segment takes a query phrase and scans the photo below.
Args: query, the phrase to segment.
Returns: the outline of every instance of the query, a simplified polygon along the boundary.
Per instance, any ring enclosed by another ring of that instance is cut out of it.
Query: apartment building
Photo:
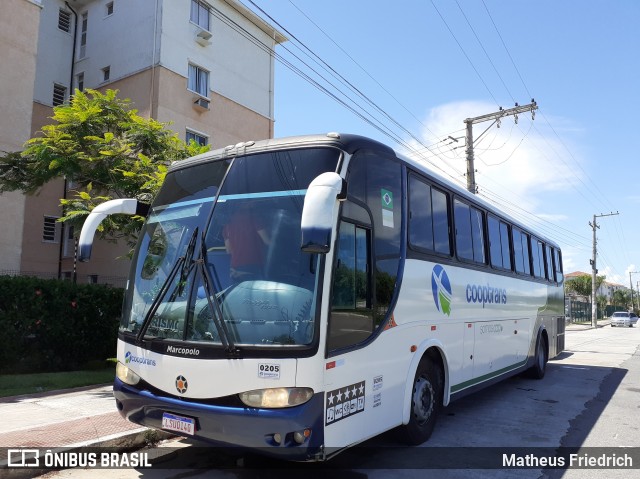
[[[37,38],[36,68],[30,101],[23,100],[19,106],[31,116],[30,135],[36,135],[43,125],[49,124],[53,106],[66,102],[76,89],[118,89],[120,97],[130,98],[140,115],[171,123],[170,127],[184,140],[192,139],[215,148],[250,139],[264,139],[273,137],[274,49],[285,37],[235,0],[40,0],[39,5],[39,22],[29,39]],[[78,282],[119,283],[128,273],[129,261],[118,259],[129,250],[124,244],[96,243],[91,263],[77,264],[74,260],[74,232],[55,221],[61,214],[59,200],[74,187],[62,179],[48,184],[37,195],[21,197],[24,214],[19,214],[20,207],[14,208],[16,231],[13,238],[0,239],[1,256],[14,256],[13,260],[0,268],[19,267],[20,271],[68,278],[77,273]],[[26,138],[24,134],[10,146],[17,150]],[[5,19],[19,29],[15,16],[7,15]],[[27,0],[9,0],[12,4],[31,3]],[[6,249],[12,244],[20,244],[19,251]],[[11,121],[3,114],[2,123]],[[0,211],[0,219],[7,213]]]
[[[599,287],[596,292],[596,296],[603,296],[607,298],[607,304],[612,304],[613,296],[616,291],[621,290],[629,290],[629,288],[621,284],[604,281]],[[587,276],[591,279],[591,273],[578,271],[565,274],[565,281],[569,281],[574,278],[582,276]],[[589,301],[589,297],[580,297],[576,294],[571,292],[567,292],[566,295],[574,299],[579,299],[583,301]]]

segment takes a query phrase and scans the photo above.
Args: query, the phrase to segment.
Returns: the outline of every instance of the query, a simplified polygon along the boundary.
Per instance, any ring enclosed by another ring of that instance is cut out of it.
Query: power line
[[[281,63],[320,91],[327,95],[361,119],[409,151],[412,156],[414,155],[432,165],[456,182],[461,181],[429,158],[437,158],[446,164],[442,157],[442,151],[445,146],[441,141],[435,144],[440,151],[433,151],[434,145],[427,145],[398,122],[393,119],[386,111],[381,108],[370,98],[364,94],[295,37],[293,43],[297,48],[303,49],[295,43],[299,43],[314,57],[323,64],[322,68],[347,87],[379,113],[383,115],[382,119],[352,96],[344,91],[289,49],[285,47],[284,50],[299,62],[301,66],[296,65],[290,60],[275,52],[270,46],[268,51]],[[393,123],[422,146],[422,150],[403,139],[386,124],[387,120]],[[465,55],[469,59],[464,50],[436,7],[436,10]],[[475,67],[476,72],[494,100],[495,98]],[[453,147],[448,150],[456,157],[457,153]],[[446,165],[453,170],[458,170],[452,165]],[[230,19],[227,18],[225,23],[229,24]],[[309,72],[305,72],[302,68],[307,68]],[[252,42],[258,40],[254,36]],[[557,152],[552,148],[555,154],[559,156]],[[536,129],[537,133],[541,136],[540,132]],[[239,29],[237,23],[235,29]],[[314,79],[312,75],[318,76]]]
[[[411,111],[402,103],[386,88],[374,77],[351,55],[343,48],[323,29],[312,19],[297,5],[291,0],[288,2],[295,8],[312,24],[332,43],[364,73],[386,93],[390,97],[419,123],[435,138],[439,137]]]
[[[260,7],[252,0],[247,1],[284,31],[300,45],[314,58],[316,59],[329,70],[334,77],[338,79],[360,97],[395,125],[416,141],[426,147],[420,138],[415,135],[408,129],[401,124],[396,120],[387,112],[344,77],[299,39]]]
[[[465,57],[473,69],[485,88],[498,107],[500,105],[484,80],[466,52],[448,24],[439,10],[436,6],[433,0],[431,0],[431,3],[455,41]]]
[[[528,89],[526,84],[509,51],[506,44],[503,39],[491,14],[484,0],[481,0],[489,17],[499,37],[506,52],[510,59],[512,64],[518,75],[526,91],[529,98],[533,97]]]
[[[511,98],[514,103],[517,102],[500,74],[488,53],[483,44],[469,20],[467,16],[460,5],[460,3],[456,0],[456,3],[459,9],[466,21],[468,25],[486,56],[502,84]],[[531,95],[528,96],[531,97]]]

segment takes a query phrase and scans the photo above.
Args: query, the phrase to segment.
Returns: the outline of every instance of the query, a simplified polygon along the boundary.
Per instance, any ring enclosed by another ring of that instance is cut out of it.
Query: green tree
[[[613,292],[612,301],[615,306],[629,308],[631,304],[631,297],[630,290],[624,289],[618,289]]]
[[[603,317],[608,301],[608,297],[605,295],[597,295],[596,300],[597,305],[598,317]]]
[[[94,90],[76,91],[69,104],[54,107],[52,123],[43,127],[41,134],[27,141],[23,151],[7,153],[0,157],[0,192],[18,190],[28,194],[36,193],[44,184],[56,178],[65,178],[72,181],[76,188],[70,198],[60,200],[65,212],[60,221],[67,221],[76,226],[80,226],[90,211],[99,204],[112,198],[135,198],[144,202],[151,202],[163,181],[169,164],[208,150],[193,142],[186,144],[163,123],[139,116],[136,110],[131,108],[130,100],[117,98],[117,90],[108,90],[104,93]],[[115,215],[104,220],[99,229],[100,238],[110,240],[124,238],[133,243],[144,218]]]
[[[569,279],[565,281],[565,289],[569,292],[573,292],[581,296],[590,297],[592,293],[592,277],[589,275],[581,275]],[[606,276],[596,276],[596,292],[605,280]]]

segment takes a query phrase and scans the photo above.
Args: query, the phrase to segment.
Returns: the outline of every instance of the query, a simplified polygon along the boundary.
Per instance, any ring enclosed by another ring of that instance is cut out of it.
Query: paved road
[[[421,448],[397,449],[376,447],[393,444],[395,438],[391,432],[366,443],[372,447],[351,449],[336,457],[335,462],[346,469],[325,471],[315,465],[293,465],[252,456],[231,457],[212,454],[210,448],[201,448],[182,440],[164,446],[184,448],[183,452],[169,455],[167,460],[150,469],[114,470],[67,470],[46,475],[57,479],[85,477],[107,479],[113,478],[216,477],[234,478],[263,477],[317,477],[386,478],[391,477],[414,478],[567,478],[640,478],[640,461],[633,470],[572,469],[568,471],[542,468],[522,469],[437,470],[420,468],[422,457],[435,451],[463,456],[488,447],[502,448],[515,447],[529,448],[544,447],[636,447],[640,445],[640,353],[640,325],[633,328],[605,328],[567,331],[565,353],[549,363],[546,377],[541,381],[516,377],[453,403],[443,411],[431,440]]]

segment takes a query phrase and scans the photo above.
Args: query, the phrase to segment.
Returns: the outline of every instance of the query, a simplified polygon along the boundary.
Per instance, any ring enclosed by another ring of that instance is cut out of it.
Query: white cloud
[[[567,188],[567,184],[574,184],[579,173],[571,165],[574,161],[563,156],[567,152],[552,134],[548,134],[546,124],[538,117],[532,122],[530,113],[519,114],[517,126],[513,116],[502,118],[500,129],[490,121],[473,124],[476,179],[480,193],[496,201],[496,196],[511,203],[524,206],[530,212],[547,209],[543,202],[543,195]],[[466,160],[464,144],[465,119],[496,111],[495,105],[483,102],[466,101],[446,104],[434,108],[428,113],[423,132],[424,144],[435,145],[423,155],[465,185]],[[457,142],[449,140],[441,141],[449,136],[459,138]],[[414,147],[424,152],[424,147],[414,142]]]
[[[553,125],[554,131],[539,112],[532,121],[531,113],[519,114],[517,125],[513,116],[502,118],[500,128],[490,121],[473,124],[476,179],[480,196],[498,206],[516,219],[535,226],[537,230],[557,240],[563,247],[564,266],[567,273],[582,267],[591,253],[585,253],[584,245],[567,230],[575,203],[558,203],[562,193],[573,193],[584,188],[581,179],[584,173],[577,147],[570,139],[583,134],[582,129],[571,120],[558,117],[548,118]],[[408,152],[409,156],[418,159],[421,155],[424,160],[437,165],[434,170],[466,188],[465,119],[475,117],[497,111],[496,106],[487,102],[469,101],[460,101],[437,106],[430,110],[423,121],[422,144],[413,141],[412,148],[420,153]],[[556,134],[562,134],[562,142],[558,139]],[[424,145],[431,147],[425,150]]]

